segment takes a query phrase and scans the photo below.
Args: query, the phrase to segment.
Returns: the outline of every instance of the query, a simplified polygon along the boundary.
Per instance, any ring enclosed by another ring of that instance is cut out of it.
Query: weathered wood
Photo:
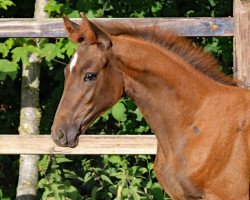
[[[234,0],[234,17],[235,21],[234,52],[234,74],[237,79],[240,80],[240,86],[247,88],[249,88],[250,86],[250,0]]]
[[[152,154],[156,154],[156,148],[157,142],[155,136],[151,135],[127,135],[123,136],[107,135],[103,136],[97,135],[81,135],[78,146],[76,148],[60,147],[56,146],[49,135],[10,135],[0,135],[0,154],[10,155],[13,154],[74,154],[91,155],[112,154],[127,155]]]
[[[233,36],[234,32],[233,27],[233,18],[210,18],[205,18],[100,18],[95,20],[99,20],[107,22],[120,22],[126,24],[134,24],[142,26],[148,26],[156,24],[163,29],[171,30],[183,36]],[[61,18],[53,19],[40,20],[28,19],[9,19],[0,19],[0,37],[7,37],[5,38],[14,37],[66,37],[66,33],[63,26],[63,22]],[[76,19],[72,21],[79,23],[81,19]]]
[[[20,124],[18,129],[20,135],[30,135],[39,134],[39,127],[41,116],[39,108],[39,96],[40,76],[40,72],[42,60],[37,54],[33,53],[28,55],[30,66],[23,64],[22,67],[22,74],[21,97]],[[35,199],[37,191],[37,187],[39,174],[37,165],[40,158],[40,155],[20,155],[19,163],[19,173],[18,184],[16,190],[16,200],[27,199],[25,196],[29,195],[30,199]],[[48,2],[45,0],[35,0],[35,7],[34,18],[37,19],[48,18],[48,13],[45,12],[44,9]],[[37,46],[41,45],[39,39],[37,39],[34,41]]]

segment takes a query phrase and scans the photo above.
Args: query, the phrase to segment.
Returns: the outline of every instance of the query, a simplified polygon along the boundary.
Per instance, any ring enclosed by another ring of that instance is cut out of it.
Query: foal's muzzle
[[[81,135],[80,127],[75,124],[68,126],[65,125],[59,128],[54,130],[52,128],[52,133],[51,135],[53,140],[58,146],[65,147],[69,147],[73,148],[77,146],[78,145],[79,137],[80,133]]]

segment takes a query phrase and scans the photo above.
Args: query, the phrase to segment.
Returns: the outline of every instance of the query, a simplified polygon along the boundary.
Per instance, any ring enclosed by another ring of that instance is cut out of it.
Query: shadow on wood
[[[31,195],[27,194],[29,195],[22,195],[17,197],[16,200],[35,200],[36,196],[35,195]]]

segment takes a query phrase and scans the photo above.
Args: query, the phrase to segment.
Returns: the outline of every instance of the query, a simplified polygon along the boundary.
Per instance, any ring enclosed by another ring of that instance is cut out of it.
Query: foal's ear
[[[77,24],[73,22],[65,15],[63,15],[64,25],[68,34],[68,38],[73,42],[75,43],[79,43],[83,41],[84,40],[84,36],[81,30],[81,27]]]
[[[94,34],[97,38],[97,41],[99,45],[100,46],[106,49],[107,49],[112,46],[112,43],[110,38],[107,33],[106,33],[100,28],[95,24],[93,22],[89,21],[87,17],[81,12],[80,14],[83,20],[82,21],[82,25],[81,25],[84,30],[84,27],[89,27],[86,29],[91,29]]]
[[[85,15],[81,12],[80,14],[82,18],[81,27],[81,29],[83,33],[84,37],[88,43],[92,44],[93,43],[98,43],[97,37],[95,32],[93,30],[91,23]]]
[[[66,16],[65,15],[63,16],[64,24],[68,34],[68,37],[72,42],[79,43],[85,40],[87,42],[90,44],[97,43],[102,47],[107,49],[108,48],[112,46],[112,44],[109,36],[96,25],[88,20],[88,18],[82,13],[80,13],[82,20],[81,25],[79,25],[73,22]]]

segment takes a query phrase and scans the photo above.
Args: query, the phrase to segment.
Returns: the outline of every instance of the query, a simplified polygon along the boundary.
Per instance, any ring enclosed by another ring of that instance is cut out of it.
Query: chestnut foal
[[[79,25],[64,17],[64,22],[70,40],[80,44],[69,64],[65,69],[65,82],[64,91],[59,105],[56,114],[52,128],[52,138],[57,145],[73,147],[77,146],[79,135],[86,130],[90,123],[113,105],[125,94],[131,97],[141,111],[157,138],[158,144],[154,168],[159,182],[172,199],[206,199],[241,200],[249,199],[249,169],[250,163],[249,159],[250,103],[250,91],[236,87],[237,83],[219,72],[217,63],[211,56],[204,53],[186,40],[162,31],[155,26],[146,28],[136,27],[128,27],[117,23],[109,24],[90,22],[82,13],[82,21]]]

